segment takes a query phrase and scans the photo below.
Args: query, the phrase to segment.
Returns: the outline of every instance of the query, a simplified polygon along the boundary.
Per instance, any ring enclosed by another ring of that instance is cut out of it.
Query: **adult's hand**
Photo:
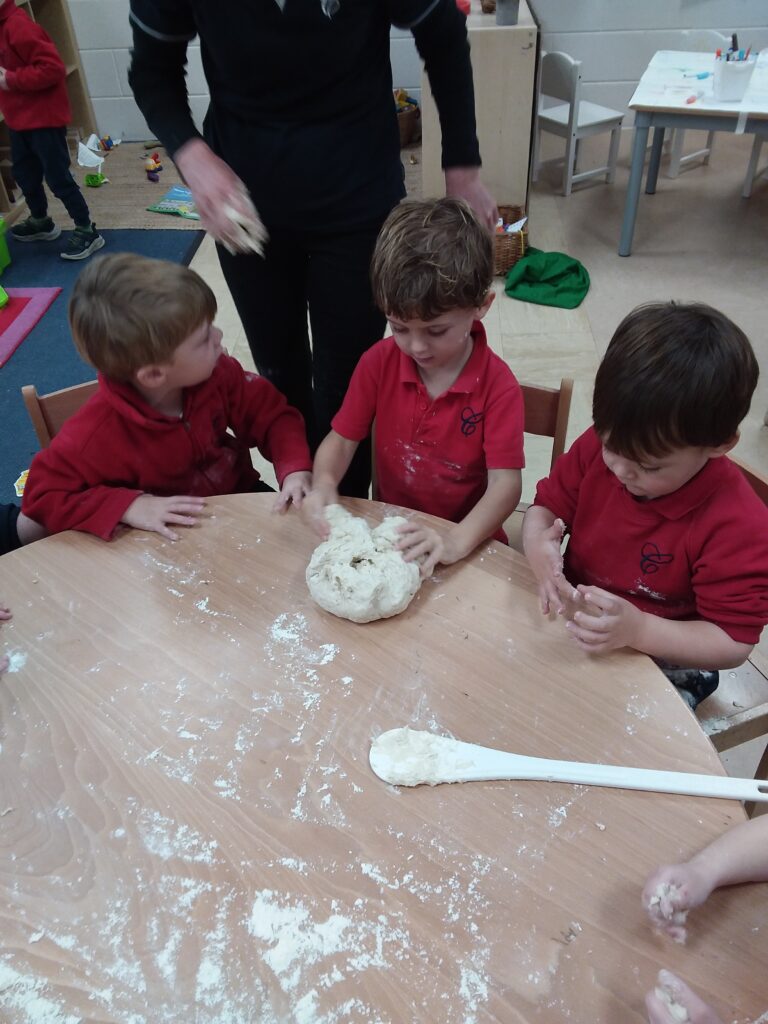
[[[262,251],[267,238],[267,233],[252,203],[245,185],[224,160],[218,157],[201,138],[193,138],[186,142],[174,155],[174,160],[192,194],[204,228],[232,252]]]
[[[480,221],[488,227],[491,231],[495,230],[498,218],[498,211],[495,201],[480,180],[480,167],[454,167],[445,169],[446,195],[450,197],[461,198],[467,201],[474,211]]]

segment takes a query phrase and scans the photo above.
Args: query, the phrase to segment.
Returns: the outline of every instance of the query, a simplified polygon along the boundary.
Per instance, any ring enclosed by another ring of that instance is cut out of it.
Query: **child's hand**
[[[577,589],[587,606],[587,610],[577,610],[570,621],[565,625],[582,650],[588,653],[601,654],[624,646],[637,648],[644,614],[627,600],[600,588],[580,584]]]
[[[657,988],[647,994],[645,999],[649,1024],[678,1024],[682,1021],[687,1021],[691,1024],[723,1024],[721,1019],[710,1006],[706,1004],[680,979],[669,971],[663,970],[658,973]],[[687,1016],[682,1016],[682,1010],[687,1011]]]
[[[685,941],[686,932],[684,921],[689,910],[704,903],[714,888],[713,881],[692,861],[681,864],[662,866],[655,870],[647,880],[642,893],[641,900],[654,927],[658,930],[667,934],[676,941]]]
[[[0,66],[0,89],[8,92],[9,88],[6,77],[6,69]]]
[[[450,541],[450,537],[443,538],[436,530],[416,522],[410,522],[399,527],[398,532],[402,537],[397,546],[402,553],[405,561],[419,561],[422,578],[430,577],[438,563],[451,564],[457,560]]]
[[[285,514],[291,504],[300,510],[304,500],[310,493],[312,484],[312,474],[308,471],[298,471],[289,474],[284,478],[280,492],[273,506],[273,513]]]
[[[302,516],[312,529],[322,540],[326,540],[330,534],[330,526],[325,515],[326,505],[338,503],[338,494],[334,489],[314,487],[304,500],[302,507]]]
[[[178,534],[168,528],[167,523],[185,526],[195,526],[197,517],[202,513],[206,502],[202,497],[186,496],[161,497],[145,494],[134,500],[122,517],[122,522],[135,528],[158,533],[168,539],[174,541],[178,539]]]
[[[559,588],[564,584],[570,592],[572,589],[563,576],[563,560],[561,550],[562,540],[565,530],[565,525],[562,519],[556,519],[550,527],[542,531],[530,542],[526,545],[526,556],[539,585],[539,594],[541,610],[544,614],[548,614],[553,610],[562,615],[566,607]]]

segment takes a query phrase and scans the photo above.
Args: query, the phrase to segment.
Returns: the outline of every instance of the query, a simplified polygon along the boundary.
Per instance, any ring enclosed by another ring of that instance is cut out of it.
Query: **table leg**
[[[641,112],[637,112],[630,175],[628,184],[618,253],[622,256],[629,256],[631,252],[634,229],[636,219],[649,126],[647,117]]]
[[[660,163],[665,130],[663,126],[657,126],[654,130],[653,140],[651,153],[648,170],[646,185],[646,194],[655,194]]]

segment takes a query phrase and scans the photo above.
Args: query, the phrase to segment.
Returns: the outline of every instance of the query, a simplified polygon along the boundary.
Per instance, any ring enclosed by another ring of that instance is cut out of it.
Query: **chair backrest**
[[[763,503],[768,507],[768,476],[757,470],[749,466],[737,457],[730,455],[729,458],[741,471],[752,488]]]
[[[550,468],[554,465],[557,458],[564,452],[573,387],[573,379],[563,378],[558,389],[521,383],[524,402],[524,432],[553,438],[552,454]]]
[[[541,66],[540,89],[542,95],[568,102],[573,105],[577,101],[581,62],[575,60],[565,53],[556,51],[542,53]]]
[[[82,405],[94,394],[98,387],[98,381],[91,381],[44,395],[39,395],[34,385],[22,386],[23,399],[41,447],[47,447],[69,417],[79,410]]]
[[[681,31],[682,40],[680,49],[685,50],[699,52],[711,51],[713,56],[717,48],[726,49],[730,46],[731,37],[712,29],[690,29]]]

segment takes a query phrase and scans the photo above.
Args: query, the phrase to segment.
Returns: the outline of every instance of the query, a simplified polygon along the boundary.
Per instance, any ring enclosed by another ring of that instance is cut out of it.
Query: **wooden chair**
[[[570,196],[574,183],[597,176],[604,176],[607,183],[614,181],[623,112],[580,99],[581,79],[581,63],[562,52],[542,53],[540,68],[540,83],[534,139],[533,180],[536,181],[541,164],[540,155],[541,132],[546,131],[564,139],[566,144],[563,177],[563,195]],[[576,173],[579,143],[581,139],[603,132],[611,132],[611,137],[607,165]],[[550,100],[560,100],[560,103],[550,104]]]
[[[766,744],[755,773],[755,779],[768,780],[768,654],[757,644],[745,665],[734,672],[721,672],[721,683],[716,692],[701,705],[701,725],[719,753],[760,737],[766,737]],[[768,506],[768,476],[746,465],[731,455],[731,460],[738,466],[760,499]],[[750,818],[754,812],[755,803],[746,803],[745,808]]]
[[[564,453],[573,388],[573,379],[563,378],[558,389],[521,383],[524,403],[524,429],[526,433],[553,438],[550,464],[550,471],[558,457]],[[521,502],[511,517],[506,520],[504,527],[511,546],[522,553],[521,531],[524,514],[529,503]]]
[[[34,385],[22,386],[22,394],[25,405],[41,447],[46,448],[67,419],[77,411],[97,390],[98,381],[92,381],[43,395],[39,395]]]

